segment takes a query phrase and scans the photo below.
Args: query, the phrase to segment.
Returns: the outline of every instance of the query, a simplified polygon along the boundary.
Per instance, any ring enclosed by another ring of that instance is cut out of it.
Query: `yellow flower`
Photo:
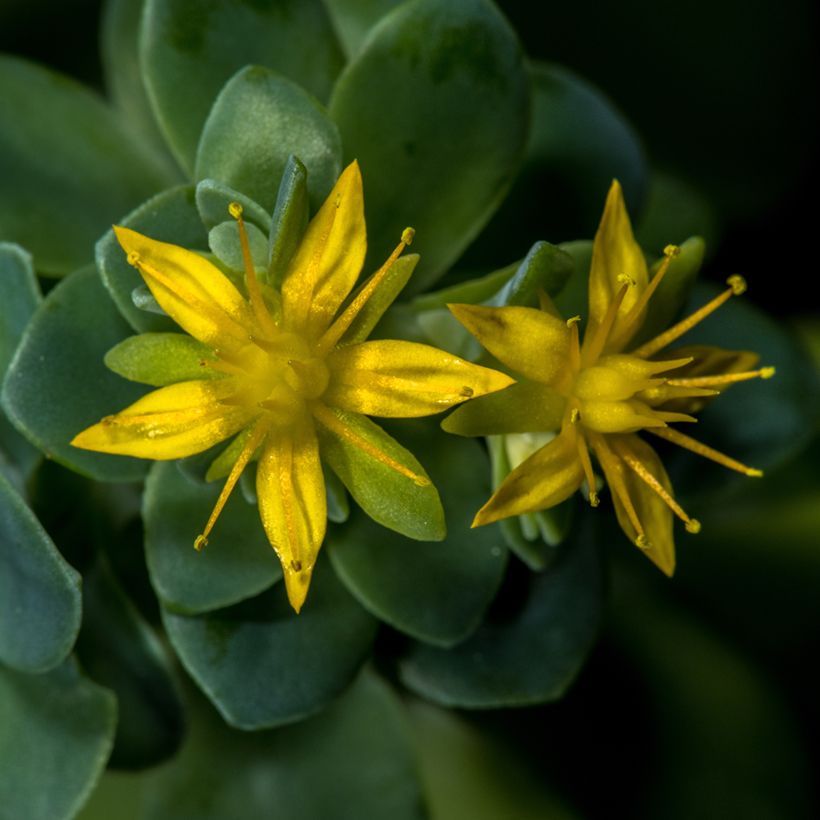
[[[696,422],[691,414],[728,385],[751,378],[773,376],[773,368],[749,370],[757,361],[757,354],[700,346],[677,349],[659,358],[659,353],[729,299],[745,290],[743,278],[731,276],[728,289],[699,310],[650,341],[631,348],[630,343],[642,327],[650,301],[679,248],[671,245],[651,282],[643,254],[634,239],[618,181],[612,184],[594,243],[589,282],[589,318],[583,341],[579,342],[578,316],[564,322],[545,295],[540,308],[450,305],[455,317],[501,362],[525,378],[512,387],[459,408],[442,423],[445,430],[466,436],[557,431],[557,435],[513,470],[475,517],[473,527],[560,504],[586,481],[592,506],[599,505],[590,453],[594,454],[609,486],[620,527],[665,574],[674,573],[673,514],[683,520],[688,531],[697,532],[701,526],[675,502],[669,478],[656,452],[636,433],[646,431],[752,477],[762,474],[668,426],[672,422]]]
[[[437,413],[466,399],[505,387],[513,381],[506,375],[467,362],[430,346],[400,341],[362,341],[388,304],[367,304],[386,281],[413,233],[409,228],[385,264],[348,300],[364,262],[366,243],[361,174],[355,162],[348,166],[308,228],[288,267],[279,293],[257,281],[240,206],[234,202],[229,210],[238,223],[245,268],[246,296],[207,259],[180,246],[159,242],[122,227],[114,228],[119,242],[163,309],[180,327],[206,347],[203,378],[166,385],[77,435],[71,443],[80,448],[159,460],[176,459],[198,453],[241,432],[225,454],[232,462],[225,486],[195,547],[201,549],[246,464],[258,453],[257,492],[262,525],[281,562],[290,603],[298,613],[305,599],[315,561],[326,531],[326,494],[319,447],[355,449],[361,458],[419,486],[430,486],[430,480],[412,456],[365,416],[416,417]]]

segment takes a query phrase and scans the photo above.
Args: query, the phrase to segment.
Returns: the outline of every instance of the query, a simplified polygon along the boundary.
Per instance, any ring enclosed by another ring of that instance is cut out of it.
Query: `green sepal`
[[[268,212],[247,195],[217,180],[211,179],[204,179],[197,184],[195,193],[196,205],[203,223],[209,231],[229,218],[229,207],[233,202],[237,202],[242,206],[244,219],[246,224],[251,223],[267,234],[270,230],[271,218]]]
[[[259,66],[246,66],[228,81],[216,99],[203,129],[197,153],[195,174],[197,179],[213,178],[244,192],[267,210],[273,210],[281,177],[291,155],[298,156],[308,170],[307,185],[311,204],[316,210],[330,191],[341,171],[342,148],[338,130],[319,103],[299,86],[269,69]]]
[[[153,588],[166,608],[183,613],[196,614],[231,605],[264,591],[282,577],[280,565],[264,533],[256,508],[247,503],[239,492],[232,493],[209,538],[207,546],[199,553],[193,548],[194,540],[205,526],[221,490],[221,485],[194,484],[170,463],[161,462],[154,465],[147,479],[143,503],[146,558]]]
[[[201,0],[146,0],[140,35],[140,54],[144,79],[158,123],[180,164],[189,171],[193,170],[199,139],[213,101],[228,80],[245,65],[258,64],[274,69],[319,99],[325,101],[344,60],[323,3],[319,0],[279,0],[275,3],[214,3],[203,7]]]
[[[327,500],[327,516],[329,521],[335,523],[343,523],[348,520],[350,513],[350,506],[347,492],[341,481],[332,470],[325,469],[323,472],[325,484]]]
[[[358,158],[367,184],[369,259],[377,264],[388,255],[407,224],[415,227],[421,262],[409,289],[417,293],[430,285],[455,261],[483,227],[505,195],[524,152],[529,121],[530,81],[516,35],[494,5],[485,0],[414,0],[398,7],[378,24],[337,81],[329,109],[340,130],[347,158]]]
[[[88,796],[103,771],[112,746],[117,718],[117,703],[113,694],[83,676],[74,658],[69,658],[61,665],[44,674],[30,675],[0,666],[0,773],[0,805],[6,817],[30,820],[51,820],[74,817]]]
[[[475,629],[498,589],[506,564],[507,554],[495,525],[471,531],[470,525],[477,509],[484,503],[490,492],[486,459],[478,442],[465,442],[431,429],[429,424],[402,424],[402,437],[415,452],[423,453],[424,462],[441,493],[447,512],[447,538],[442,542],[415,542],[381,528],[357,509],[345,525],[331,528],[328,537],[329,555],[337,573],[365,607],[380,619],[395,628],[421,640],[441,646],[452,646],[465,638]]]
[[[205,482],[211,482],[222,479],[227,477],[244,449],[247,441],[250,436],[253,428],[249,426],[234,437],[231,441],[219,454],[216,458],[211,461],[204,476]]]
[[[600,557],[586,526],[582,535],[567,542],[560,557],[544,573],[527,575],[524,594],[518,585],[503,591],[516,597],[508,604],[514,611],[496,619],[491,616],[465,641],[448,650],[421,644],[413,644],[400,661],[399,672],[402,682],[415,692],[441,705],[468,708],[494,708],[520,706],[557,700],[563,695],[578,673],[594,641],[601,613],[603,583]]]
[[[248,730],[269,728],[301,720],[325,707],[349,685],[370,651],[378,624],[343,587],[321,555],[315,567],[308,597],[299,615],[293,613],[281,584],[268,592],[233,607],[197,616],[183,616],[163,609],[163,621],[170,640],[186,669],[230,725]]]
[[[188,335],[179,333],[145,333],[126,338],[108,351],[104,357],[105,364],[111,371],[129,380],[158,387],[183,381],[222,378],[223,374],[202,364],[203,360],[216,360],[210,348]]]
[[[322,457],[341,480],[356,502],[374,521],[411,539],[423,541],[441,541],[446,535],[444,513],[438,493],[424,469],[412,454],[381,428],[365,416],[330,408],[340,425],[344,425],[356,439],[361,439],[367,448],[373,448],[418,477],[418,484],[414,479],[400,473],[347,438],[321,424],[317,425]]]
[[[244,259],[240,240],[238,223],[232,220],[220,223],[209,231],[208,240],[209,246],[213,254],[225,265],[234,271],[244,272]],[[263,272],[267,270],[268,246],[268,236],[253,224],[248,222],[245,226],[252,261],[255,271]]]
[[[196,205],[194,188],[190,186],[180,186],[165,191],[144,203],[124,218],[119,224],[159,241],[169,242],[191,250],[207,248],[207,234],[202,224]],[[165,314],[157,315],[151,310],[135,306],[134,289],[144,287],[143,279],[135,268],[128,264],[126,255],[112,231],[108,231],[96,244],[96,260],[100,275],[114,302],[124,317],[137,332],[169,331],[177,329],[177,325]]]
[[[543,290],[551,298],[561,292],[574,271],[574,262],[571,256],[559,247],[544,241],[539,241],[534,244],[511,278],[501,290],[485,303],[491,306],[521,306],[536,307],[538,303],[538,293]]]
[[[2,56],[0,62],[0,173],[4,194],[0,203],[0,236],[25,246],[35,257],[35,266],[40,273],[61,276],[91,261],[92,244],[113,221],[168,183],[164,171],[155,158],[100,97],[67,77],[12,57]]]
[[[410,303],[411,307],[418,312],[446,309],[447,305],[452,303],[481,304],[492,298],[506,284],[519,268],[521,263],[515,262],[478,278],[466,280],[439,290],[417,296]]]
[[[102,359],[106,352],[131,332],[91,266],[69,276],[51,290],[33,316],[24,333],[3,385],[2,404],[13,424],[49,457],[77,472],[102,481],[132,481],[142,479],[148,466],[145,460],[93,452],[73,447],[70,442],[79,432],[134,402],[146,390],[121,378],[106,368]]]
[[[309,209],[307,182],[307,170],[302,162],[292,154],[286,161],[278,191],[269,232],[269,282],[277,288],[281,286],[290,261],[300,242],[308,223]]]
[[[119,706],[119,716],[110,766],[126,768],[141,768],[166,759],[176,751],[183,733],[182,705],[173,680],[169,655],[152,629],[127,598],[108,566],[102,553],[83,578],[83,625],[77,645],[77,655],[89,676],[115,693]]]
[[[23,672],[42,672],[56,666],[63,661],[71,650],[79,630],[81,617],[80,576],[64,559],[36,517],[8,481],[0,473],[0,662]]]

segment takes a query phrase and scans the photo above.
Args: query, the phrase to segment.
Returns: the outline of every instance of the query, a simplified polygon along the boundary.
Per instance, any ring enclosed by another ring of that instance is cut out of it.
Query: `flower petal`
[[[234,392],[235,387],[232,378],[213,381],[201,380],[176,383],[151,392],[120,412],[79,433],[71,442],[73,446],[88,450],[160,460],[183,458],[205,450],[239,431],[253,419],[254,412],[246,408],[220,403]]]
[[[634,238],[621,187],[617,180],[613,180],[607,198],[602,218],[595,236],[589,278],[589,318],[585,338],[591,338],[594,331],[603,321],[613,300],[623,286],[622,276],[626,276],[634,283],[627,290],[609,334],[609,338],[619,337],[619,350],[628,342],[629,338],[642,324],[642,315],[632,324],[632,331],[622,338],[621,327],[625,318],[648,285],[648,270],[643,253]]]
[[[352,289],[363,265],[367,248],[362,183],[358,162],[354,161],[344,170],[327,199],[311,222],[286,272],[282,289],[284,316],[289,329],[315,337],[321,334],[328,326],[341,305]]]
[[[498,371],[476,365],[428,345],[394,340],[377,340],[338,348],[333,351],[327,360],[331,375],[330,385],[323,396],[324,403],[353,412],[375,416],[401,418],[425,416],[441,412],[472,397],[499,390],[514,383],[510,377]]]
[[[530,308],[513,306],[496,308],[462,304],[447,305],[455,316],[486,349],[502,363],[532,380],[553,386],[566,375],[571,336],[570,330],[565,322],[547,313]]]
[[[472,400],[457,409],[442,421],[441,427],[447,432],[465,436],[485,436],[499,434],[552,431],[560,428],[566,402],[564,398],[551,388],[534,381],[522,381],[498,392]]]
[[[314,565],[326,531],[327,512],[325,487],[315,430],[310,420],[306,420],[280,433],[271,433],[262,450],[257,475],[257,492],[260,515],[266,533],[281,562],[289,600],[294,610],[299,612],[307,594]]]
[[[635,435],[611,435],[606,437],[606,442],[615,458],[601,458],[599,449],[593,444],[608,485],[613,489],[619,484],[623,487],[643,529],[647,545],[640,549],[666,574],[671,576],[675,568],[675,554],[673,532],[674,516],[669,507],[624,461],[625,456],[637,460],[663,487],[672,496],[674,491],[663,464],[651,446]],[[612,491],[612,496],[618,520],[623,532],[635,544],[639,535],[617,491]]]
[[[578,433],[574,425],[567,425],[558,436],[538,450],[509,474],[490,499],[475,516],[473,526],[483,525],[504,518],[549,508],[563,501],[581,486],[584,475],[578,449],[577,437]]]
[[[158,303],[175,322],[193,337],[213,348],[235,350],[246,345],[254,327],[252,311],[240,292],[226,276],[207,260],[198,254],[173,244],[156,241],[128,228],[114,226],[114,231],[120,244],[132,263],[137,267]]]

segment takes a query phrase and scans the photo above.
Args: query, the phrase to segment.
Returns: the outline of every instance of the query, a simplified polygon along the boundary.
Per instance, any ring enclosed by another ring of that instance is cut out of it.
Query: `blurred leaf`
[[[527,760],[483,735],[454,714],[414,701],[410,706],[410,725],[419,755],[421,775],[430,806],[430,820],[500,820],[571,820],[577,816],[554,794],[528,770]]]
[[[172,678],[169,657],[151,628],[142,618],[120,588],[103,558],[99,556],[93,567],[83,577],[84,620],[77,646],[77,654],[89,676],[115,693],[119,706],[119,717],[110,764],[115,767],[138,768],[152,765],[172,755],[179,745],[183,729],[182,706]]]
[[[81,676],[76,661],[70,658],[57,668],[42,675],[28,675],[0,666],[0,761],[0,804],[5,817],[29,820],[66,820],[74,815],[87,797],[104,767],[112,744],[116,721],[116,701],[111,693]]]
[[[319,103],[297,85],[273,71],[260,66],[246,66],[229,80],[217,97],[203,128],[196,159],[196,179],[212,178],[243,192],[269,211],[273,211],[281,178],[291,155],[298,157],[308,170],[307,182],[312,208],[318,209],[341,172],[341,144],[338,130]]]
[[[330,113],[339,126],[347,158],[357,157],[363,168],[371,261],[386,258],[407,225],[415,226],[421,262],[409,288],[416,293],[435,281],[456,259],[486,223],[503,197],[524,150],[529,111],[529,81],[515,33],[488,0],[413,0],[403,4],[380,23],[335,84]]]
[[[407,427],[402,436],[412,450],[421,455],[433,481],[440,489],[447,514],[448,536],[443,542],[415,542],[382,528],[356,510],[346,525],[332,528],[328,538],[329,554],[335,569],[348,587],[369,611],[392,626],[421,640],[449,647],[474,631],[498,587],[506,564],[506,553],[497,527],[469,529],[473,516],[489,495],[488,466],[479,444],[420,427]]]
[[[370,650],[377,624],[356,602],[339,582],[325,560],[319,558],[307,600],[299,616],[294,613],[281,586],[234,607],[192,617],[163,612],[163,621],[170,639],[184,666],[230,725],[247,730],[268,728],[300,720],[320,710],[348,686]]]
[[[80,577],[63,558],[35,516],[0,473],[0,662],[26,672],[41,672],[55,666],[64,660],[74,643],[80,626],[81,612]]]
[[[207,234],[203,226],[196,206],[194,189],[190,186],[180,186],[163,192],[140,206],[121,220],[119,224],[137,231],[155,240],[173,243],[192,250],[208,250]],[[132,296],[134,289],[143,286],[143,279],[135,268],[128,264],[126,254],[118,243],[113,231],[109,230],[98,242],[96,248],[96,261],[102,280],[119,310],[134,329],[140,332],[178,330],[177,326],[169,317],[148,312],[135,306]]]
[[[386,14],[403,2],[403,0],[324,0],[345,54],[348,59],[352,58],[359,50],[372,29]]]
[[[155,386],[162,386],[186,380],[199,380],[222,377],[217,371],[202,365],[203,359],[213,359],[213,351],[192,337],[181,333],[145,333],[137,336],[130,336],[110,349],[104,357],[105,364],[113,372],[126,379]]]
[[[3,406],[11,421],[49,457],[70,468],[98,480],[115,481],[139,480],[145,473],[148,463],[138,459],[91,452],[72,447],[69,442],[80,431],[137,399],[145,390],[122,379],[104,367],[103,358],[106,352],[130,332],[92,268],[84,268],[66,278],[51,291],[34,314],[24,333],[19,347],[6,375],[2,395]]]
[[[466,641],[448,650],[420,644],[412,645],[399,663],[400,678],[411,690],[438,704],[468,708],[494,708],[526,705],[560,699],[575,678],[591,647],[598,628],[602,595],[602,583],[600,559],[591,537],[568,539],[563,553],[546,572],[528,577],[528,588],[516,602],[516,610],[505,617],[494,617],[492,610],[485,622]]]
[[[201,131],[215,98],[225,83],[244,65],[257,64],[271,68],[297,83],[320,100],[326,100],[342,62],[342,54],[321,0],[293,0],[233,2],[218,0],[204,4],[199,0],[147,0],[141,34],[140,52],[145,82],[159,125],[182,166],[192,172]]]
[[[221,263],[234,271],[244,271],[244,260],[238,224],[235,220],[222,222],[210,230],[208,240],[211,251]],[[253,224],[248,222],[245,226],[252,261],[255,270],[267,272],[268,246],[268,236]]]
[[[165,175],[147,148],[133,135],[99,97],[68,78],[5,55],[0,58],[0,178],[7,193],[0,202],[0,236],[22,244],[35,256],[35,267],[45,274],[62,275],[91,261],[93,243],[112,222],[165,184]]]
[[[150,472],[146,485],[143,510],[147,562],[155,590],[165,606],[176,611],[195,614],[227,606],[255,595],[268,588],[281,577],[280,564],[265,535],[256,507],[245,502],[238,491],[232,494],[215,526],[206,549],[200,553],[193,548],[194,538],[203,530],[222,487],[221,482],[208,485],[196,484],[188,480],[172,463],[157,463]]]
[[[270,229],[271,217],[261,206],[248,196],[216,180],[210,179],[204,179],[196,185],[196,205],[203,223],[210,230],[225,221],[229,214],[229,205],[235,201],[242,205],[245,224],[251,223],[262,230],[267,234]]]
[[[574,262],[571,256],[562,249],[547,242],[539,241],[533,245],[506,285],[486,303],[495,306],[538,306],[538,293],[542,290],[551,297],[561,292],[574,271]]]

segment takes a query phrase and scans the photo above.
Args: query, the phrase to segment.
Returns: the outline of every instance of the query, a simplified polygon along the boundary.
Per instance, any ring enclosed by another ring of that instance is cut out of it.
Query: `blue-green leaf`
[[[271,217],[261,206],[248,196],[225,184],[213,179],[205,179],[196,184],[196,204],[202,221],[208,230],[227,220],[229,213],[229,207],[232,202],[238,202],[243,207],[243,217],[246,223],[252,223],[267,234],[270,230]]]

